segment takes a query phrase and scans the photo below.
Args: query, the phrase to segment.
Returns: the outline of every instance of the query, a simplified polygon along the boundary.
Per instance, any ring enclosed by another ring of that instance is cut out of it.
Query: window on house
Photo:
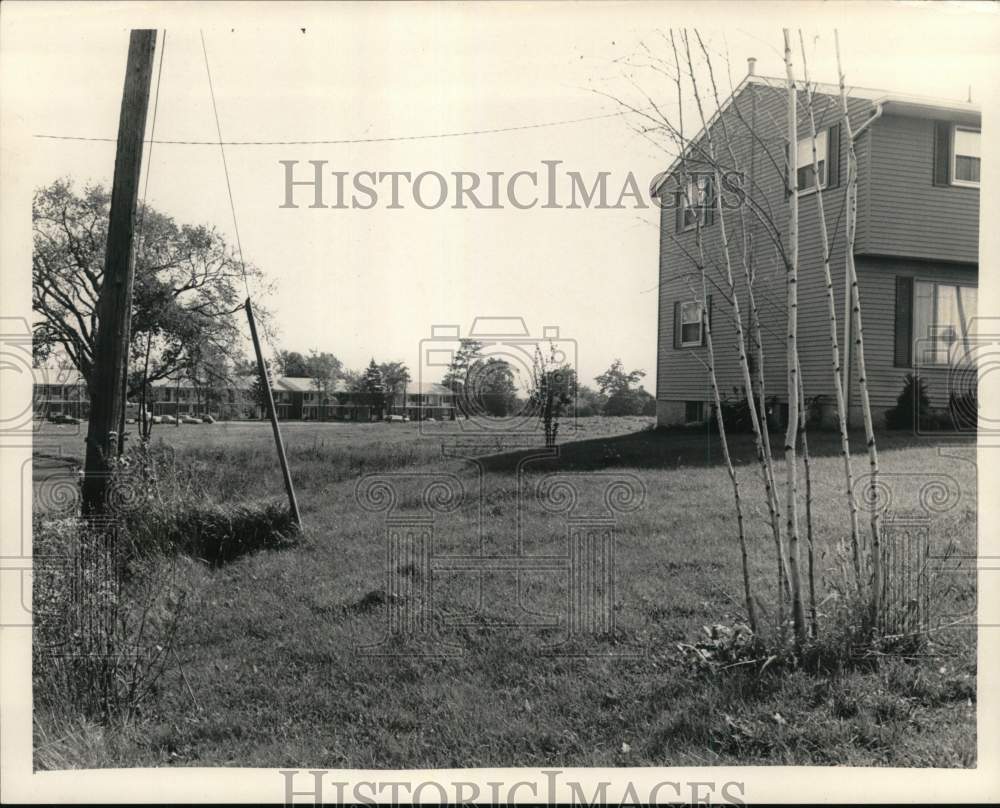
[[[688,179],[686,196],[682,197],[681,202],[683,206],[683,230],[693,230],[699,222],[703,227],[710,223],[710,174],[700,176],[693,176]]]
[[[952,171],[953,183],[957,185],[966,185],[978,187],[980,183],[981,145],[981,134],[980,130],[956,126],[953,135],[953,158]]]
[[[696,301],[682,303],[680,307],[681,320],[680,333],[680,343],[681,347],[697,346],[702,344],[702,304]]]
[[[971,342],[973,322],[977,311],[977,286],[921,281],[914,282],[913,335],[917,349],[916,356],[917,362],[922,365],[960,364],[971,355]]]
[[[796,165],[797,169],[797,188],[800,192],[807,193],[815,189],[812,139],[811,135],[797,141]],[[820,184],[820,189],[825,189],[827,185],[827,156],[829,152],[829,130],[825,129],[817,133],[816,142],[816,147]]]
[[[685,404],[685,423],[698,423],[704,420],[704,413],[703,402],[699,401],[687,401]]]

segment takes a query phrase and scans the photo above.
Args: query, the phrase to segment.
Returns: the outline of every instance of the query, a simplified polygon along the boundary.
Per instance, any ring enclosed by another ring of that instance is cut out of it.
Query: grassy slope
[[[588,658],[545,656],[563,634],[560,628],[500,628],[497,623],[533,620],[515,607],[513,573],[485,575],[481,603],[474,574],[440,574],[434,578],[435,604],[442,616],[465,624],[435,630],[462,653],[454,657],[365,657],[359,649],[383,636],[387,613],[372,594],[385,588],[384,517],[361,509],[353,493],[359,473],[391,470],[415,473],[399,481],[402,506],[414,510],[423,474],[451,471],[464,480],[470,502],[435,523],[435,553],[476,552],[479,520],[477,463],[440,458],[441,440],[420,437],[416,425],[290,425],[285,431],[307,531],[302,546],[291,551],[258,553],[217,570],[181,560],[195,602],[179,650],[187,685],[176,670],[165,680],[160,706],[134,731],[83,729],[85,753],[65,751],[70,765],[134,766],[160,764],[352,767],[434,767],[544,765],[813,764],[970,766],[975,764],[975,656],[970,637],[949,633],[953,656],[910,664],[888,661],[877,670],[834,678],[810,675],[694,674],[684,666],[674,644],[694,638],[703,625],[739,619],[741,587],[729,485],[713,438],[640,432],[614,437],[616,429],[636,429],[641,420],[595,419],[581,423],[583,441],[563,447],[560,459],[529,467],[529,486],[542,472],[604,469],[636,475],[648,491],[645,508],[617,517],[616,639],[587,641]],[[175,433],[181,462],[200,464],[220,493],[280,496],[281,487],[266,425],[183,427]],[[972,553],[975,540],[975,467],[964,458],[944,457],[932,446],[887,436],[883,441],[882,464],[901,511],[914,510],[928,470],[951,475],[962,496],[931,523],[935,543],[956,537]],[[482,540],[486,555],[513,553],[518,483],[514,453],[482,460]],[[840,466],[831,437],[816,435],[813,443],[818,551],[826,554],[842,527]],[[747,525],[758,581],[773,578],[772,547],[751,464],[742,471],[745,494],[755,504]],[[564,525],[526,496],[525,552],[565,553]],[[522,578],[527,613],[559,615],[566,598],[564,576],[531,572]],[[593,474],[580,479],[582,507],[599,503]],[[974,602],[971,578],[958,577],[957,607]],[[734,448],[742,462],[752,462],[752,445],[740,438]],[[59,761],[59,741],[48,746],[48,760]],[[761,598],[770,603],[770,587],[760,586]]]

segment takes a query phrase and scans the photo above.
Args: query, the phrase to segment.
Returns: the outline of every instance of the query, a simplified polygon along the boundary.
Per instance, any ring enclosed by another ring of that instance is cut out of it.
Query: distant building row
[[[277,376],[272,381],[272,393],[278,418],[285,420],[371,420],[393,415],[404,415],[413,420],[432,418],[451,419],[454,413],[454,393],[437,383],[410,382],[404,391],[375,398],[371,394],[348,391],[341,379],[328,391],[320,390],[312,378]],[[148,406],[152,415],[209,415],[224,419],[257,419],[264,415],[254,396],[254,379],[245,377],[207,386],[187,380],[160,379],[151,383],[152,393]],[[84,418],[88,417],[90,401],[86,383],[78,370],[65,368],[35,368],[34,409],[36,416],[45,417],[61,414]],[[138,411],[138,402],[129,401],[129,409]]]

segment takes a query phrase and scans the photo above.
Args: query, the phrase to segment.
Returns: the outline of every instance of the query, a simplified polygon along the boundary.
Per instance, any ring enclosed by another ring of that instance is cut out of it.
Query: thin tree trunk
[[[850,454],[849,437],[843,385],[835,299],[830,264],[830,250],[819,171],[817,148],[817,135],[812,91],[810,87],[805,49],[801,31],[799,32],[804,74],[808,95],[815,193],[823,259],[823,265],[830,329],[830,338],[835,399],[845,479],[845,492],[849,512],[851,535],[851,552],[855,574],[856,586],[860,594],[863,590],[863,581],[861,576],[858,508],[854,492],[854,482]],[[827,166],[828,173],[835,169],[831,166]]]
[[[854,254],[857,212],[857,158],[850,119],[844,75],[841,63],[838,34],[835,29],[835,44],[838,66],[839,86],[844,129],[849,147],[848,155],[847,202],[847,267],[850,283],[853,327],[855,335],[855,352],[858,371],[858,380],[870,467],[871,516],[870,521],[872,544],[870,553],[872,574],[870,597],[870,621],[872,626],[877,625],[882,609],[882,572],[880,528],[878,510],[874,505],[877,501],[878,456],[875,440],[866,373],[860,298]]]
[[[742,501],[739,482],[729,450],[716,371],[715,358],[710,319],[708,315],[708,301],[704,249],[701,231],[701,210],[696,224],[696,238],[700,261],[700,271],[702,287],[702,319],[709,364],[709,376],[711,384],[722,453],[732,485],[737,522],[737,534],[740,551],[745,603],[749,625],[754,635],[758,635],[759,627],[750,581],[749,566]],[[677,72],[678,103],[681,97],[680,64],[672,31],[671,38]],[[688,193],[687,173],[682,172],[683,190],[686,202],[690,206],[692,201]],[[728,245],[725,241],[724,224],[720,215],[720,223],[728,265]],[[685,33],[685,46],[690,67],[690,54]],[[741,344],[740,354],[745,364],[745,353]],[[682,161],[684,152],[682,141],[681,146]],[[701,114],[701,103],[699,98],[699,111]],[[695,78],[692,71],[692,84]],[[716,192],[717,199],[722,197]],[[716,188],[720,187],[717,179]],[[702,120],[704,126],[704,114]]]
[[[783,28],[784,52],[788,90],[788,147],[789,233],[790,258],[787,282],[787,310],[788,332],[787,356],[788,423],[785,437],[787,512],[787,534],[792,614],[796,648],[802,649],[806,639],[805,618],[800,581],[796,446],[798,429],[799,408],[798,360],[797,356],[798,206],[796,163],[797,129],[797,91],[793,73],[789,31]]]
[[[805,504],[807,551],[807,574],[809,590],[810,624],[810,636],[815,639],[818,635],[818,621],[815,585],[814,540],[812,510],[811,460],[808,446],[807,433],[807,411],[805,400],[804,388],[800,364],[798,368],[799,398],[799,436],[801,441],[805,486]]]
[[[760,413],[756,408],[753,391],[754,385],[745,349],[746,341],[742,326],[742,317],[733,274],[721,195],[721,174],[711,131],[707,125],[693,72],[693,65],[688,51],[688,65],[700,117],[707,138],[717,191],[716,200],[728,285],[732,301],[737,332],[739,359],[748,400],[752,427],[764,485],[779,571],[778,598],[779,624],[783,621],[782,604],[785,589],[788,585],[788,559],[783,549],[780,505],[777,493],[766,415],[763,364],[763,344],[749,261],[747,256],[745,210],[743,206],[739,206],[741,231],[744,237],[743,266],[751,315],[751,326],[757,351],[760,398]],[[721,110],[717,85],[709,54],[699,33],[695,32],[707,66],[717,109]],[[737,166],[738,162],[729,133],[725,115],[720,115],[719,119],[733,168]]]

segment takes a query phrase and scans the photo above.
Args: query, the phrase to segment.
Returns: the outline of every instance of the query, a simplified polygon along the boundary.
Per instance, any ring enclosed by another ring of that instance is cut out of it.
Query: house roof
[[[309,377],[276,376],[274,380],[273,389],[278,389],[296,392],[314,392],[318,389],[315,384],[313,379]]]
[[[81,374],[74,368],[51,368],[44,367],[33,369],[35,384],[53,384],[72,385],[85,383]],[[312,377],[275,376],[272,389],[294,392],[317,392],[317,388]],[[408,395],[452,395],[452,391],[439,383],[429,382],[408,382],[406,389]],[[177,379],[161,378],[149,383],[155,388],[185,389],[190,390],[197,386],[188,378]],[[255,376],[233,376],[218,385],[235,389],[250,389],[255,383]],[[339,378],[329,391],[335,393],[348,392],[345,381]]]
[[[845,87],[849,99],[863,99],[871,101],[874,106],[882,106],[885,112],[912,117],[940,118],[945,115],[962,123],[977,125],[981,122],[981,108],[979,104],[935,97],[891,92],[884,90],[852,86]],[[731,105],[736,98],[751,84],[780,89],[785,89],[787,80],[783,78],[748,75],[736,86],[728,97],[708,120],[707,128],[712,127],[718,119]],[[665,182],[673,173],[681,162],[682,154],[677,155],[666,170],[656,175],[650,185],[650,196],[656,196]],[[811,82],[814,92],[829,95],[840,95],[839,84]],[[705,131],[702,127],[688,142],[685,152],[689,152]],[[798,81],[797,86],[804,90],[804,82]]]
[[[438,383],[428,382],[408,382],[406,389],[408,395],[452,395],[453,391],[446,387]]]
[[[197,386],[188,378],[179,379],[161,378],[150,382],[150,386],[156,388],[185,389],[193,389]],[[238,389],[249,389],[254,383],[253,377],[246,377],[234,376],[216,384],[216,386]]]

